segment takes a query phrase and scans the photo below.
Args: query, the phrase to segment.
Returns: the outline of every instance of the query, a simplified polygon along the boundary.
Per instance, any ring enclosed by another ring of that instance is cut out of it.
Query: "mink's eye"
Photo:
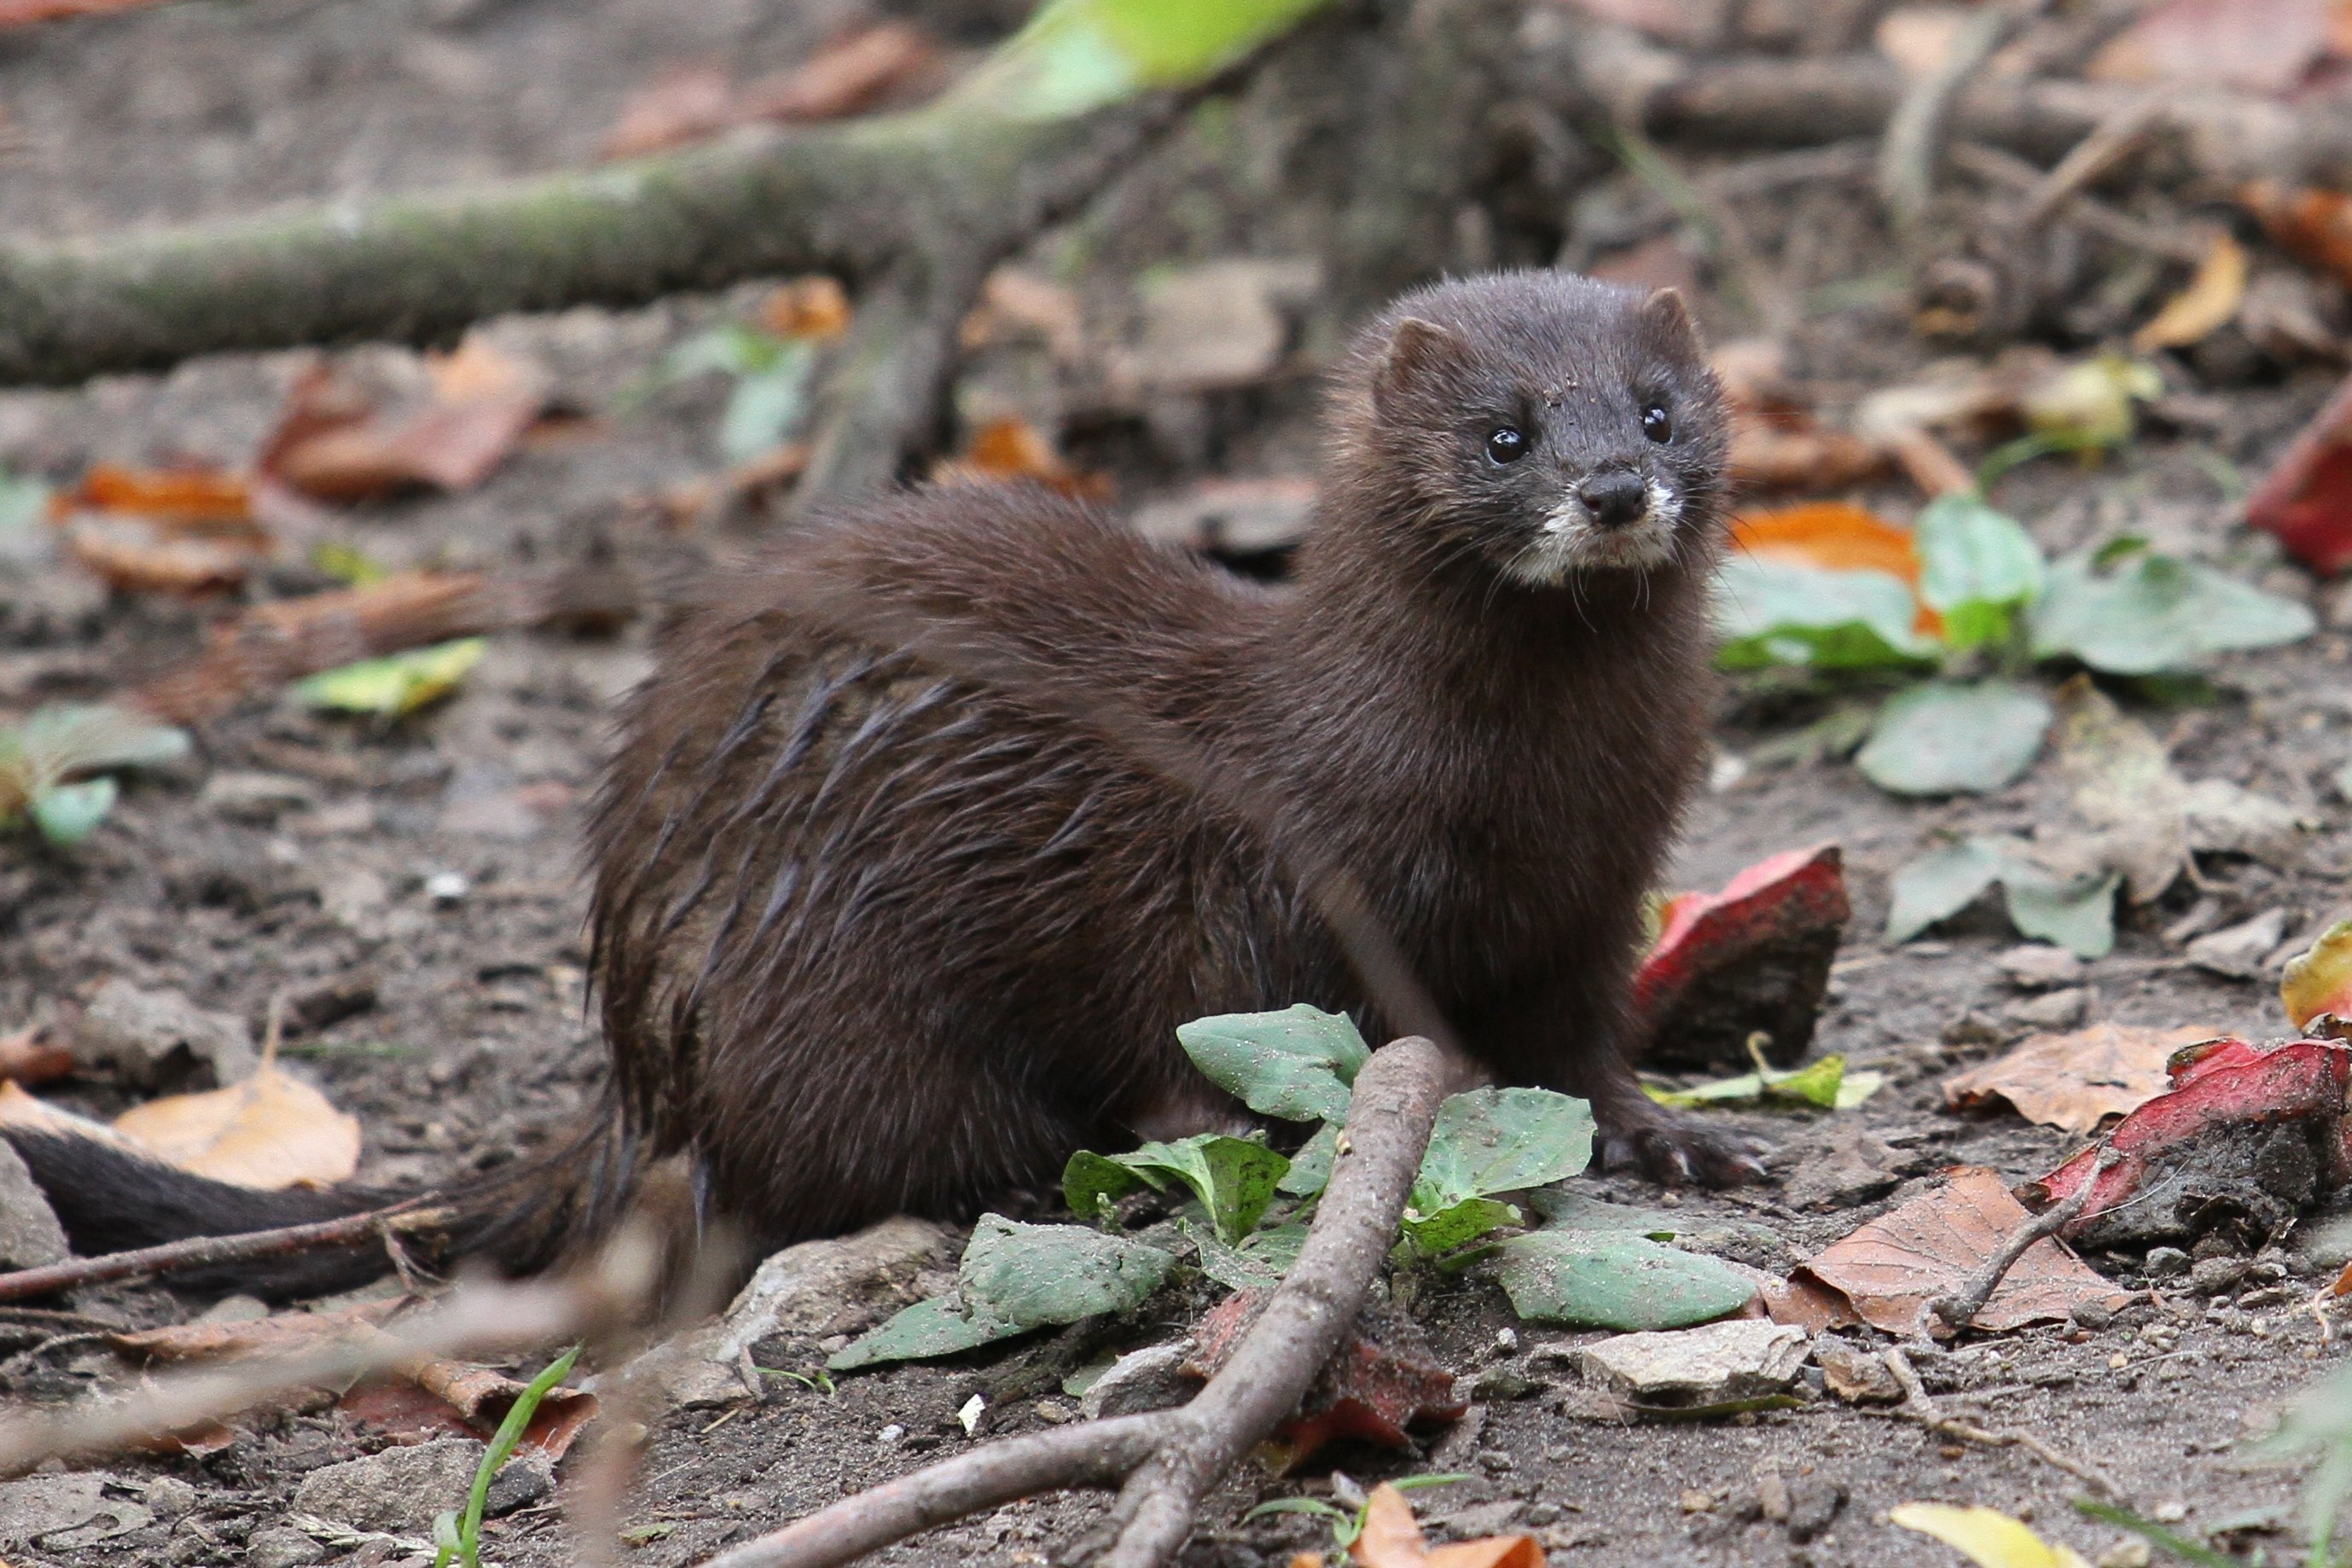
[[[1486,450],[1490,460],[1498,465],[1507,465],[1517,461],[1527,454],[1529,447],[1528,439],[1521,430],[1514,426],[1505,426],[1493,430],[1486,438]]]
[[[1643,406],[1641,415],[1641,423],[1644,435],[1654,442],[1664,444],[1671,439],[1673,432],[1672,421],[1667,410],[1661,405],[1654,403]]]

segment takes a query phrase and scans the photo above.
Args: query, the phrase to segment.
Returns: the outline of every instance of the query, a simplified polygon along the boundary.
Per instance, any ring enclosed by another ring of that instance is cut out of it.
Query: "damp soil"
[[[331,720],[269,695],[201,731],[194,758],[135,783],[103,829],[71,854],[0,843],[0,1026],[55,1015],[111,977],[173,990],[259,1026],[277,994],[328,1021],[289,1036],[288,1053],[365,1127],[364,1180],[425,1184],[528,1154],[593,1092],[602,1047],[583,993],[577,828],[613,702],[647,667],[643,627],[602,639],[502,637],[452,702],[389,728]],[[644,0],[245,0],[25,29],[0,39],[0,225],[10,239],[98,233],[584,163],[630,91],[666,67],[720,57],[747,73],[790,65],[834,28],[869,14],[856,0],[666,5]],[[1411,1455],[1347,1448],[1279,1481],[1251,1468],[1211,1497],[1187,1563],[1277,1564],[1329,1541],[1312,1520],[1241,1516],[1263,1497],[1443,1468],[1469,1478],[1422,1499],[1437,1535],[1527,1528],[1563,1563],[1934,1564],[1950,1556],[1884,1519],[1911,1500],[1983,1503],[2032,1519],[2096,1559],[2120,1538],[2072,1514],[2079,1483],[2021,1448],[1962,1447],[1830,1398],[1728,1421],[1626,1426],[1583,1416],[1562,1349],[1591,1337],[1514,1327],[1498,1288],[1479,1277],[1422,1282],[1412,1300],[1439,1354],[1482,1389],[1466,1420]],[[2050,781],[1948,804],[1895,801],[1835,759],[1787,759],[1777,743],[1828,708],[1822,697],[1746,688],[1725,696],[1715,783],[1694,811],[1675,882],[1708,888],[1767,852],[1825,839],[1843,845],[1856,908],[1816,1045],[1891,1080],[1858,1111],[1740,1119],[1778,1146],[1771,1180],[1745,1193],[1670,1195],[1627,1178],[1587,1180],[1592,1196],[1682,1207],[1696,1229],[1738,1227],[1742,1261],[1781,1269],[1963,1163],[2022,1181],[2054,1165],[2074,1142],[2011,1117],[1948,1114],[1938,1080],[2023,1029],[1995,954],[2016,940],[1982,910],[1899,950],[1882,941],[1887,874],[1941,831],[2026,829],[2050,817]],[[2167,1295],[2095,1331],[2061,1325],[1968,1342],[1922,1363],[1954,1415],[2028,1432],[2103,1468],[2144,1505],[2194,1530],[2236,1519],[2261,1542],[2299,1480],[2248,1444],[2341,1353],[2303,1311],[2324,1263],[2287,1238],[2285,1308]],[[473,495],[390,502],[351,516],[348,537],[384,564],[499,564],[604,545],[628,555],[738,549],[743,536],[678,540],[651,500],[715,474],[716,387],[644,390],[665,352],[698,325],[740,314],[750,294],[490,324],[497,343],[543,366],[575,421],[534,437]],[[2294,870],[2215,860],[2160,905],[2126,915],[2115,953],[2088,966],[2085,1017],[2270,1035],[2281,1026],[2269,988],[2192,969],[2166,931],[2284,909],[2291,932],[2313,931],[2352,904],[2352,813],[2329,779],[2352,753],[2352,634],[2333,627],[2293,649],[2226,661],[2198,704],[2137,705],[2189,776],[2227,777],[2303,807],[2320,824]],[[779,1376],[754,1406],[662,1414],[620,1514],[629,1562],[670,1568],[919,1464],[1065,1417],[1076,1402],[1033,1372],[1055,1348],[1022,1344],[959,1362],[848,1376],[830,1392]],[[2326,394],[2325,375],[2229,389],[2213,421],[2159,432],[2104,468],[2028,469],[2001,493],[2052,549],[2136,531],[2315,603],[2320,591],[2232,524],[2228,471],[2257,472]],[[175,1499],[168,1516],[100,1542],[10,1550],[25,1564],[292,1563],[279,1528],[302,1475],[392,1440],[324,1399],[254,1421],[215,1453],[110,1459],[123,1498]],[[198,361],[168,374],[0,395],[0,464],[64,481],[91,462],[245,461],[264,434],[303,355]],[[27,545],[0,560],[0,710],[105,695],[188,657],[218,606],[110,599],[67,563]],[[1299,474],[1311,463],[1311,381],[1297,375],[1265,391],[1133,416],[1076,458],[1109,466],[1127,506],[1210,479]],[[905,1563],[1043,1563],[1099,1505],[1069,1498],[1013,1506],[887,1553]],[[1860,378],[1886,379],[1924,363],[1895,300],[1866,300],[1809,324],[1800,347]],[[1898,1151],[1901,1185],[1848,1207],[1791,1207],[1788,1182],[1857,1123]],[[489,1559],[520,1568],[575,1562],[561,1509],[546,1499],[491,1523]],[[105,1363],[67,1352],[10,1363],[14,1398],[53,1398],[96,1382]],[[971,383],[1052,417],[1053,376],[1023,361],[980,363]],[[1176,1336],[1208,1302],[1198,1293],[1159,1300],[1105,1342],[1124,1349]],[[109,1289],[72,1304],[142,1323],[199,1310],[159,1289]],[[206,803],[205,781],[233,772],[293,781],[266,810]],[[1769,1475],[1793,1494],[1843,1499],[1816,1530],[1760,1516]],[[910,8],[961,42],[979,42],[1015,6]],[[59,1099],[103,1115],[129,1099],[94,1077],[60,1086]],[[825,1346],[785,1338],[757,1347],[762,1365],[813,1369]],[[1171,208],[1161,260],[1220,226]],[[362,347],[346,357],[391,375],[415,374],[408,351]],[[1103,254],[1151,256],[1156,236],[1130,225]],[[1132,275],[1083,274],[1088,300],[1122,298]],[[1867,277],[1887,258],[1862,253],[1821,268]],[[317,586],[290,567],[251,595]],[[327,1552],[337,1562],[397,1560],[364,1544]],[[975,1392],[987,1399],[977,1434],[958,1417]]]

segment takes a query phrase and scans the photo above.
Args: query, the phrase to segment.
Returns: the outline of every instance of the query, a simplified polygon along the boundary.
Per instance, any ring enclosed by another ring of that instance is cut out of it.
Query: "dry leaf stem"
[[[1074,1426],[983,1447],[862,1493],[713,1558],[704,1568],[832,1568],[938,1524],[1041,1490],[1126,1482],[1092,1545],[1103,1568],[1153,1568],[1171,1561],[1192,1527],[1198,1502],[1225,1472],[1288,1415],[1355,1321],[1395,1234],[1409,1187],[1423,1158],[1448,1075],[1445,1055],[1427,1039],[1407,1037],[1375,1052],[1358,1078],[1333,1175],[1298,1260],[1226,1364],[1192,1402],[1177,1409]]]

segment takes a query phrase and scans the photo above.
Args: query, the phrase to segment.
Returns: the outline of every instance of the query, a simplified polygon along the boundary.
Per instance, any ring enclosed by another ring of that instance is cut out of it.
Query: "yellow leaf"
[[[2024,395],[2020,406],[2032,432],[2067,449],[2114,447],[2131,437],[2135,424],[2134,405],[2158,396],[2162,392],[2162,380],[2152,364],[2111,352],[2063,366]]]
[[[2189,282],[2134,334],[2134,350],[2144,353],[2161,348],[2187,347],[2200,341],[2233,318],[2246,291],[2250,264],[2244,248],[2228,232],[2216,233],[2207,254]]]
[[[309,677],[296,689],[314,708],[395,718],[406,716],[451,694],[486,650],[483,638],[470,637],[346,665]]]
[[[2084,1558],[2069,1547],[2046,1543],[2024,1524],[1999,1511],[1980,1506],[1962,1507],[1928,1503],[1910,1503],[1892,1510],[1888,1517],[1893,1523],[1930,1536],[1956,1548],[1982,1568],[2090,1568]]]
[[[131,1109],[116,1119],[113,1130],[179,1168],[225,1182],[268,1191],[297,1184],[325,1185],[349,1178],[356,1169],[362,1134],[356,1120],[339,1110],[318,1090],[267,1061],[251,1078],[221,1089],[167,1097]]]
[[[2352,921],[2339,921],[2324,931],[2310,949],[2287,963],[2281,986],[2281,999],[2294,1027],[2303,1031],[2321,1014],[2352,1016]]]

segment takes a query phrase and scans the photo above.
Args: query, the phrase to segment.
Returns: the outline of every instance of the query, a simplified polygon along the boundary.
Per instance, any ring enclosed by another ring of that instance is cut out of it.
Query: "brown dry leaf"
[[[2234,318],[2245,296],[2249,276],[2249,258],[2243,247],[2224,230],[2213,236],[2205,258],[2188,284],[2132,336],[2133,348],[2142,353],[2163,348],[2187,347],[2200,342]]]
[[[349,1178],[357,1168],[362,1130],[355,1119],[337,1110],[319,1090],[289,1076],[268,1056],[252,1078],[220,1089],[166,1097],[134,1107],[114,1120],[114,1131],[183,1170],[240,1185],[269,1191],[294,1185],[327,1185]]]
[[[1108,499],[1111,485],[1107,475],[1079,473],[1066,463],[1042,431],[1019,416],[1008,416],[989,421],[977,431],[968,447],[957,459],[940,466],[932,477],[942,483],[981,483],[1031,479],[1075,498],[1099,500]]]
[[[2165,1066],[2176,1049],[2211,1038],[2211,1031],[2196,1027],[2157,1028],[2103,1023],[2070,1034],[2036,1034],[2000,1058],[1948,1077],[1942,1085],[1948,1108],[1972,1109],[1995,1097],[2005,1099],[2027,1120],[2074,1133],[2089,1132],[2108,1116],[2123,1116],[2172,1087]]]
[[[2322,188],[2293,188],[2270,179],[2252,181],[2240,191],[2240,199],[2260,220],[2268,237],[2306,265],[2318,268],[2352,286],[2352,196]]]
[[[194,532],[218,531],[230,537],[248,537],[252,530],[252,502],[248,486],[242,477],[215,468],[186,468],[142,470],[101,464],[92,466],[75,488],[58,496],[51,502],[53,516],[82,509],[129,513],[170,522]]]
[[[961,325],[960,342],[968,352],[1027,331],[1044,337],[1056,361],[1076,364],[1087,357],[1083,309],[1075,292],[1035,274],[1007,266],[990,273],[978,304]]]
[[[2347,1265],[2328,1289],[2327,1294],[2334,1297],[2352,1296],[2352,1265]]]
[[[397,1299],[367,1302],[329,1312],[285,1312],[236,1321],[195,1321],[105,1335],[106,1342],[115,1350],[142,1361],[168,1364],[284,1354],[318,1348],[321,1342],[366,1337],[404,1303]]]
[[[2300,84],[2330,49],[2332,0],[2168,0],[2147,10],[2093,58],[2084,73],[2094,80],[2133,84],[2176,83],[2199,87],[2234,87],[2263,94],[2281,94]]]
[[[779,337],[825,341],[840,337],[849,327],[854,310],[842,282],[830,275],[814,274],[782,284],[768,296],[760,311],[761,327]]]
[[[1842,1294],[1864,1321],[1890,1333],[1910,1336],[1944,1329],[1928,1310],[1929,1303],[1959,1289],[2030,1216],[1992,1171],[1961,1166],[1949,1172],[1945,1184],[1852,1233],[1800,1267],[1799,1273]],[[2036,1241],[2018,1260],[1969,1326],[1983,1331],[2002,1331],[2038,1321],[2064,1320],[2075,1305],[2091,1301],[2119,1308],[2129,1299],[2053,1238]]]
[[[1384,1482],[1373,1491],[1368,1502],[1365,1525],[1349,1552],[1361,1568],[1544,1568],[1546,1559],[1542,1548],[1530,1536],[1489,1537],[1429,1548],[1405,1496],[1392,1484]]]
[[[745,88],[737,111],[740,119],[791,122],[820,121],[858,114],[940,77],[941,53],[929,36],[903,23],[886,22],[850,32],[834,40],[793,70],[752,82]]]
[[[76,1062],[70,1050],[57,1041],[54,1033],[46,1025],[33,1024],[0,1037],[0,1079],[20,1083],[40,1083],[66,1076],[73,1070]]]
[[[545,401],[535,374],[492,347],[480,333],[469,333],[454,353],[427,362],[433,393],[418,405],[387,411],[372,409],[363,396],[319,371],[299,379],[257,464],[263,473],[308,496],[338,503],[373,500],[422,486],[453,492],[472,489],[483,482],[541,411]]]
[[[443,1401],[481,1433],[495,1431],[528,1385],[492,1368],[446,1358],[420,1357],[401,1369],[419,1388]],[[560,1385],[544,1393],[520,1440],[523,1447],[559,1460],[599,1408],[595,1395],[583,1389]]]
[[[1844,431],[1828,427],[1804,416],[1764,417],[1734,410],[1728,461],[1734,483],[1759,489],[1838,489],[1880,474],[1887,466],[1887,454],[1879,447]]]
[[[236,587],[274,544],[270,531],[255,517],[253,491],[242,477],[209,468],[140,470],[96,464],[76,487],[52,499],[48,515],[62,533],[68,553],[117,591],[199,595]]]
[[[619,121],[599,147],[605,159],[636,157],[709,137],[736,123],[732,79],[723,66],[706,62],[667,67],[625,100]]]

